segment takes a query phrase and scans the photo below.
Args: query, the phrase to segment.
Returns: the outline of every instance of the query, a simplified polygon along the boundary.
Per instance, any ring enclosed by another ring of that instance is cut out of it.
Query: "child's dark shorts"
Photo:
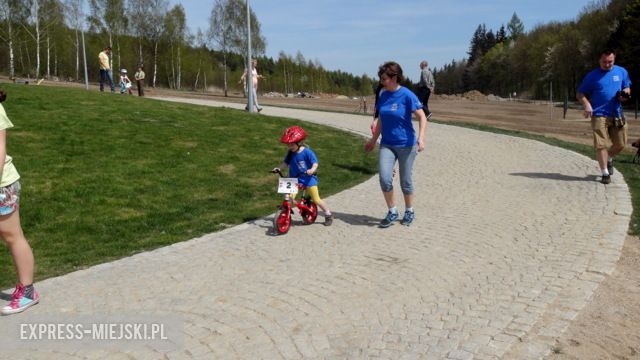
[[[14,212],[18,208],[20,195],[21,186],[19,181],[15,181],[15,182],[5,187],[0,188],[0,216],[8,215]]]

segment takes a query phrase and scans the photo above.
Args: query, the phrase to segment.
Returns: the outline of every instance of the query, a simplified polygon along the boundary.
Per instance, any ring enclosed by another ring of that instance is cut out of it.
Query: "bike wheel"
[[[301,211],[301,215],[303,220],[303,224],[313,224],[315,221],[317,217],[317,206],[314,202],[307,198],[304,204],[311,210],[303,210]]]
[[[287,233],[291,225],[291,216],[287,208],[283,207],[284,206],[279,206],[276,210],[273,220],[273,227],[274,231],[278,234],[283,234]]]

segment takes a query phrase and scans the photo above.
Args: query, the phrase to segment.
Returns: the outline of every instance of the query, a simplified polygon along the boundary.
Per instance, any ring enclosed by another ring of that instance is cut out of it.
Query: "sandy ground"
[[[628,235],[615,271],[603,281],[595,292],[591,303],[577,316],[563,335],[556,340],[556,346],[549,359],[640,359],[640,238]],[[592,144],[589,122],[582,117],[581,111],[569,109],[565,120],[561,108],[552,108],[546,104],[533,104],[517,102],[457,100],[448,100],[435,97],[430,103],[435,120],[446,122],[462,122],[483,124],[506,129],[524,131],[584,144]],[[362,101],[353,99],[280,98],[259,97],[260,105],[273,105],[346,112],[363,112]],[[237,102],[246,102],[237,92],[226,98],[218,95],[188,92],[180,92],[156,89],[147,89],[148,94],[155,96],[169,95],[174,96],[197,97]],[[631,113],[629,141],[640,138],[640,122]],[[65,83],[49,84],[45,81],[43,85],[83,87],[82,85]],[[368,98],[367,104],[369,114],[372,99]],[[93,83],[90,88],[94,91],[98,88]],[[626,151],[634,151],[629,145]],[[0,78],[0,83],[7,80]]]

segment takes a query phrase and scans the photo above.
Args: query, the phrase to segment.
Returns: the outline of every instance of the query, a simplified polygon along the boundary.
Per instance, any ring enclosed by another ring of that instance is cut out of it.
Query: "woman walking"
[[[424,150],[424,142],[427,120],[421,104],[416,95],[410,90],[400,85],[404,78],[401,66],[395,62],[387,62],[379,67],[378,75],[383,88],[376,105],[376,110],[379,114],[379,119],[373,132],[373,137],[365,144],[365,152],[373,151],[379,136],[381,136],[379,155],[379,174],[380,184],[388,209],[387,215],[380,223],[380,228],[386,228],[392,225],[399,217],[398,211],[394,201],[393,176],[393,171],[396,161],[399,163],[399,169],[401,189],[404,196],[405,212],[401,223],[406,226],[410,226],[416,217],[413,207],[414,189],[412,179],[413,164],[417,153]],[[419,128],[417,134],[413,127],[412,120],[412,114],[418,118]]]

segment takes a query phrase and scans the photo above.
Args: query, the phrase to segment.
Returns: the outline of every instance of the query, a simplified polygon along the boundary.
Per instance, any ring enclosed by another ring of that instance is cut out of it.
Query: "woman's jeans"
[[[413,193],[412,171],[414,162],[417,154],[416,146],[410,147],[394,147],[381,144],[379,152],[379,179],[381,188],[383,192],[391,192],[393,189],[393,170],[396,160],[399,164],[399,171],[401,188],[404,195],[409,195]]]

